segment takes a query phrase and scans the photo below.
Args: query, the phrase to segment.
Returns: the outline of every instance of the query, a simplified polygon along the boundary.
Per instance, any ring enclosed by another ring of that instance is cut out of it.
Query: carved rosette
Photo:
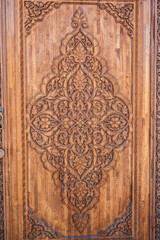
[[[40,153],[43,166],[52,173],[54,184],[61,188],[61,201],[75,212],[72,217],[73,222],[77,230],[82,233],[89,220],[89,216],[88,211],[93,208],[98,201],[100,196],[100,186],[107,181],[107,172],[114,166],[115,154],[116,150],[124,145],[128,137],[129,131],[129,110],[127,105],[122,98],[115,94],[115,90],[113,84],[113,77],[107,72],[106,63],[99,55],[99,45],[97,40],[85,30],[88,26],[87,19],[82,9],[78,8],[72,19],[72,26],[74,31],[66,36],[62,41],[60,49],[61,56],[54,59],[52,68],[50,73],[45,76],[41,88],[41,93],[36,95],[31,101],[28,107],[28,136],[32,146]]]

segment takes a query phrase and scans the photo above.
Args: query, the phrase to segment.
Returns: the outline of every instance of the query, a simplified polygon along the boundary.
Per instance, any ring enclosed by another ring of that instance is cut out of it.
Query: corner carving
[[[116,22],[122,24],[123,27],[127,29],[127,32],[128,36],[132,38],[133,36],[133,28],[134,30],[133,22],[134,4],[128,4],[130,3],[124,4],[119,4],[115,5],[111,3],[98,3],[97,5],[101,10],[105,10],[108,13],[113,16]]]
[[[60,51],[60,56],[55,58],[50,72],[44,77],[41,87],[41,93],[33,97],[28,106],[28,138],[32,146],[41,156],[41,160],[45,169],[51,172],[55,185],[61,188],[61,202],[73,210],[72,220],[75,227],[79,233],[83,232],[90,219],[88,212],[96,205],[100,197],[100,188],[107,180],[108,173],[115,165],[118,149],[123,149],[124,145],[128,138],[129,132],[129,109],[127,104],[122,97],[115,92],[114,79],[112,75],[108,73],[106,61],[99,56],[99,45],[98,40],[86,31],[88,24],[87,18],[82,9],[79,7],[73,16],[71,25],[74,31],[66,35],[61,44]]]
[[[45,16],[50,13],[53,9],[57,9],[63,4],[61,3],[51,1],[44,3],[40,1],[34,1],[36,2],[29,1],[25,1],[24,3],[25,13],[25,17],[26,19],[24,24],[25,26],[25,30],[27,35],[29,35],[33,26],[38,22],[42,22]]]
[[[55,231],[46,224],[45,221],[41,220],[39,220],[35,215],[34,217],[33,212],[31,208],[29,208],[28,213],[28,239],[45,239],[45,238],[50,239],[62,239],[62,235],[59,233]]]
[[[114,223],[105,230],[100,232],[98,235],[101,237],[131,237],[132,235],[132,215],[131,202],[128,207],[126,212],[123,214],[121,218],[116,218]]]
[[[113,224],[109,226],[106,230],[101,231],[94,237],[98,240],[99,239],[107,239],[111,237],[115,237],[120,239],[126,237],[132,237],[132,214],[131,203],[130,203],[126,210],[126,212],[119,218],[115,219]],[[60,233],[55,231],[50,227],[46,224],[44,220],[40,220],[33,214],[33,210],[29,207],[28,214],[28,228],[29,232],[28,235],[28,239],[38,239],[36,238],[45,239],[45,238],[52,239],[64,239],[65,237]],[[87,239],[91,236],[83,236],[84,239]]]
[[[40,1],[34,1],[36,2],[28,1],[24,1],[25,13],[25,18],[26,18],[25,22],[25,26],[26,34],[29,35],[33,26],[38,22],[42,22],[45,16],[50,13],[53,9],[57,9],[63,4],[69,4],[66,2],[67,3],[62,2],[48,1],[44,3]],[[130,3],[124,4],[119,4],[115,5],[111,3],[94,3],[100,8],[98,9],[104,10],[114,18],[116,22],[122,24],[123,27],[127,29],[127,33],[130,38],[134,37],[133,36],[133,28],[134,30],[133,22],[134,4],[128,4]]]

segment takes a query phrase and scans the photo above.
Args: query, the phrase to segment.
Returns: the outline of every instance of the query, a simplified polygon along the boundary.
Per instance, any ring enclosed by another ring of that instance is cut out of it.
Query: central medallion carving
[[[29,127],[29,140],[34,148],[40,153],[42,162],[45,168],[52,173],[54,182],[57,186],[61,188],[61,198],[62,202],[74,211],[72,218],[74,225],[81,234],[89,221],[89,215],[88,211],[92,209],[98,201],[100,196],[100,186],[106,181],[107,177],[106,173],[113,162],[116,149],[123,145],[127,140],[129,132],[129,112],[128,107],[122,98],[115,95],[114,88],[111,75],[107,74],[106,63],[99,55],[99,44],[97,40],[84,29],[88,29],[88,21],[81,7],[73,14],[72,23],[73,32],[66,35],[62,42],[60,49],[60,56],[54,59],[51,72],[44,77],[41,87],[41,93],[36,95],[31,101],[28,107]]]

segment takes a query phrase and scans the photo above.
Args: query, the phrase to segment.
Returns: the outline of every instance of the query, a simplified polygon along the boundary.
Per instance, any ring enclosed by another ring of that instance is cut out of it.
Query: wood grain
[[[150,35],[151,4],[150,0],[144,1],[92,1],[66,1],[60,2],[46,1],[42,2],[34,1],[8,0],[5,5],[1,4],[6,20],[6,25],[1,41],[4,47],[3,52],[3,62],[8,63],[3,70],[3,103],[5,110],[4,134],[3,138],[5,151],[4,165],[5,227],[5,239],[51,239],[58,238],[79,239],[82,235],[86,239],[153,239],[149,233],[150,185],[150,168],[152,151],[151,146],[150,123],[151,115],[150,110],[155,101],[150,98],[151,93],[150,62],[151,58]],[[153,85],[155,80],[153,76]]]

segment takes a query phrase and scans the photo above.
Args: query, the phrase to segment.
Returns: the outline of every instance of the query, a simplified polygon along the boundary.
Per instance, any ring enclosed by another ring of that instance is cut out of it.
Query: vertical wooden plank
[[[139,26],[138,37],[139,41],[138,50],[139,57],[138,66],[138,92],[137,97],[138,101],[137,110],[138,113],[137,118],[137,129],[138,133],[137,146],[138,172],[138,194],[137,192],[139,210],[138,219],[138,235],[140,239],[149,239],[149,172],[150,142],[150,138],[149,140],[150,134],[150,16],[151,12],[150,9],[151,5],[150,0],[144,1],[140,1],[139,6],[139,10],[141,11],[139,15]]]
[[[5,33],[6,35],[5,28],[5,3],[2,1],[0,1],[0,18],[1,16],[0,23],[0,33],[1,31],[0,38],[0,86],[1,84],[0,91],[1,91],[0,98],[0,103],[3,107],[5,104],[4,93],[4,89],[6,89],[6,48]],[[5,195],[6,189],[7,174],[6,176],[5,173],[4,169],[7,169],[7,164],[4,163],[6,163],[4,160],[5,158],[1,159],[0,160],[0,175],[1,173],[0,179],[1,183],[0,184],[0,192],[1,196],[0,205],[0,238],[2,239],[6,238],[6,234],[7,234],[6,230],[7,228],[6,227],[9,221],[7,220],[8,218],[8,213],[5,211],[7,204],[8,199],[6,197],[6,193]],[[6,142],[7,138],[4,138],[4,130],[3,132],[5,125],[5,119],[3,119],[3,128],[1,133],[1,139],[2,143],[1,144],[1,149],[3,146],[3,150]]]
[[[4,47],[3,51],[4,55],[4,61],[6,65],[6,69],[4,66],[3,91],[4,121],[4,145],[5,153],[4,164],[5,204],[5,227],[6,231],[5,235],[5,239],[9,239],[13,240],[17,239],[23,239],[23,226],[24,222],[23,215],[23,203],[22,180],[22,162],[23,158],[22,145],[22,139],[23,135],[21,135],[22,131],[21,124],[22,115],[21,117],[21,93],[20,58],[20,49],[19,20],[19,1],[7,0],[9,1],[3,1],[4,13],[4,17],[6,21],[6,33],[4,29],[3,41]]]
[[[135,93],[133,101],[135,105],[135,113],[134,117],[136,118],[135,129],[135,138],[136,144],[134,153],[135,157],[135,166],[138,166],[134,168],[135,180],[135,186],[136,190],[135,197],[135,211],[137,211],[136,228],[136,233],[135,237],[139,239],[149,239],[149,183],[150,143],[149,139],[150,129],[150,1],[137,1],[136,14],[136,27],[135,25],[136,37],[135,48],[134,48],[137,58],[134,59],[135,67],[134,74],[135,84],[134,89]]]

